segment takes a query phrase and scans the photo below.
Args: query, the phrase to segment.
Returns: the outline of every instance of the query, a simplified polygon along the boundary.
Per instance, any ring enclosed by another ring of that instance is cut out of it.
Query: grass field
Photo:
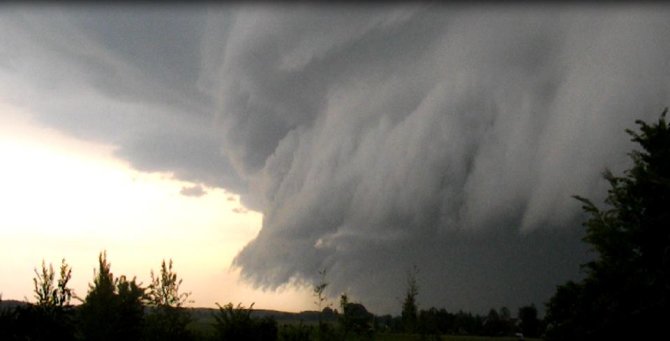
[[[514,337],[496,337],[474,336],[448,335],[441,336],[441,341],[518,341],[518,338]],[[374,340],[383,341],[413,341],[432,340],[429,338],[422,338],[420,335],[412,334],[380,333],[376,333]],[[212,320],[204,320],[192,322],[188,329],[195,331],[200,335],[209,337],[214,335],[215,330],[212,324],[215,320],[211,319]],[[542,339],[524,338],[528,341],[539,341]],[[286,324],[297,324],[297,322],[292,321]]]
[[[496,337],[474,336],[452,336],[448,335],[446,336],[442,336],[440,340],[447,341],[516,341],[519,339],[515,337]],[[400,334],[375,334],[375,340],[384,341],[415,341],[426,340],[426,338],[422,339],[420,335]],[[526,338],[523,340],[534,341],[540,341],[541,339]]]
[[[189,324],[188,328],[193,331],[198,335],[207,339],[214,336],[215,330],[214,324],[215,320],[213,316],[202,316],[195,319]],[[434,339],[416,334],[381,333],[376,333],[373,340],[384,341],[411,341],[434,340]],[[519,339],[515,337],[497,337],[475,336],[451,335],[442,335],[440,341],[518,341]],[[310,326],[314,328],[318,325],[318,321],[302,321],[291,319],[278,319],[277,323],[280,329],[282,325],[296,325],[301,324],[306,326]],[[526,338],[523,340],[534,341],[539,341],[542,339]]]

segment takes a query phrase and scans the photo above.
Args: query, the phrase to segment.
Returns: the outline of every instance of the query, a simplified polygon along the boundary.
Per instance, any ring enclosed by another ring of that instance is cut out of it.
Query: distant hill
[[[8,309],[9,310],[13,309],[18,306],[24,306],[29,304],[23,301],[11,300],[3,300],[1,301],[0,302],[0,310]]]
[[[263,309],[253,309],[251,315],[253,317],[261,318],[270,316],[279,321],[300,321],[307,322],[318,321],[318,317],[319,313],[316,311],[305,311],[297,313]],[[218,308],[204,308],[197,307],[193,308],[187,308],[190,312],[194,320],[206,320],[212,318],[214,314],[218,312]],[[24,306],[28,305],[28,302],[15,300],[2,300],[0,303],[0,310],[8,309],[9,310],[13,309],[18,306]],[[331,319],[335,319],[335,315],[326,314],[321,317],[327,320]]]
[[[272,317],[278,321],[291,321],[316,322],[319,318],[319,312],[315,311],[305,311],[297,313],[263,309],[253,309],[251,315],[253,317],[261,318],[266,317]],[[214,314],[218,312],[218,308],[188,308],[191,312],[192,317],[197,320],[201,320],[211,318]],[[321,318],[326,320],[335,319],[337,315],[331,314],[324,314]]]

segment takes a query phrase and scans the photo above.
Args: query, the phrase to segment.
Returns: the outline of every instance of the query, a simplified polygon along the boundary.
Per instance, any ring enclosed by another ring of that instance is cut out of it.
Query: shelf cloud
[[[326,268],[331,296],[345,291],[377,312],[398,313],[407,269],[418,266],[420,305],[482,311],[494,307],[544,303],[560,283],[579,276],[578,265],[590,257],[581,239],[581,205],[570,197],[576,194],[600,200],[607,190],[600,174],[607,168],[619,173],[629,165],[626,154],[633,147],[623,129],[634,127],[634,119],[654,119],[669,102],[670,25],[667,6],[498,6],[378,5],[341,5],[158,7],[11,8],[0,15],[4,49],[0,53],[0,87],[4,99],[29,108],[37,122],[78,137],[115,145],[117,155],[141,170],[171,172],[177,178],[240,193],[243,205],[264,213],[262,231],[234,258],[244,277],[261,288],[276,289],[288,283],[311,283]],[[184,188],[185,195],[199,195],[193,188]]]

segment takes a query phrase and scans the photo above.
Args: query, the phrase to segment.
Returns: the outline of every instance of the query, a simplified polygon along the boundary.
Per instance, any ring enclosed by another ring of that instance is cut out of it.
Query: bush
[[[311,335],[313,329],[308,326],[304,325],[302,321],[297,325],[283,325],[279,330],[278,336],[278,340],[283,341],[308,341],[312,340]]]
[[[218,340],[248,340],[252,341],[277,340],[278,331],[276,321],[272,318],[268,317],[260,319],[255,319],[251,317],[253,303],[248,309],[239,304],[235,308],[231,302],[223,306],[218,305],[219,310],[214,316],[216,321],[215,325],[217,332]]]

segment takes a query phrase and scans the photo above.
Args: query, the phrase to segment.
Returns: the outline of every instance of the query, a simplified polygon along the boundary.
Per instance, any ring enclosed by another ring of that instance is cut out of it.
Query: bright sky
[[[33,299],[33,269],[40,266],[43,259],[57,269],[63,257],[73,268],[72,286],[78,295],[85,296],[100,251],[106,250],[115,275],[136,276],[143,283],[148,283],[151,269],[158,270],[162,259],[173,258],[175,270],[183,280],[182,289],[192,292],[193,306],[214,307],[216,302],[223,304],[230,302],[248,305],[255,302],[255,307],[291,311],[314,309],[309,289],[286,288],[277,292],[265,292],[255,289],[240,280],[238,271],[230,268],[231,260],[243,246],[257,235],[262,223],[262,214],[241,207],[238,195],[220,189],[206,188],[206,195],[198,197],[181,195],[180,190],[197,185],[172,179],[170,174],[144,173],[131,169],[127,163],[113,157],[113,146],[85,142],[39,126],[29,120],[29,113],[0,102],[0,152],[4,162],[0,170],[0,286],[3,299]]]

